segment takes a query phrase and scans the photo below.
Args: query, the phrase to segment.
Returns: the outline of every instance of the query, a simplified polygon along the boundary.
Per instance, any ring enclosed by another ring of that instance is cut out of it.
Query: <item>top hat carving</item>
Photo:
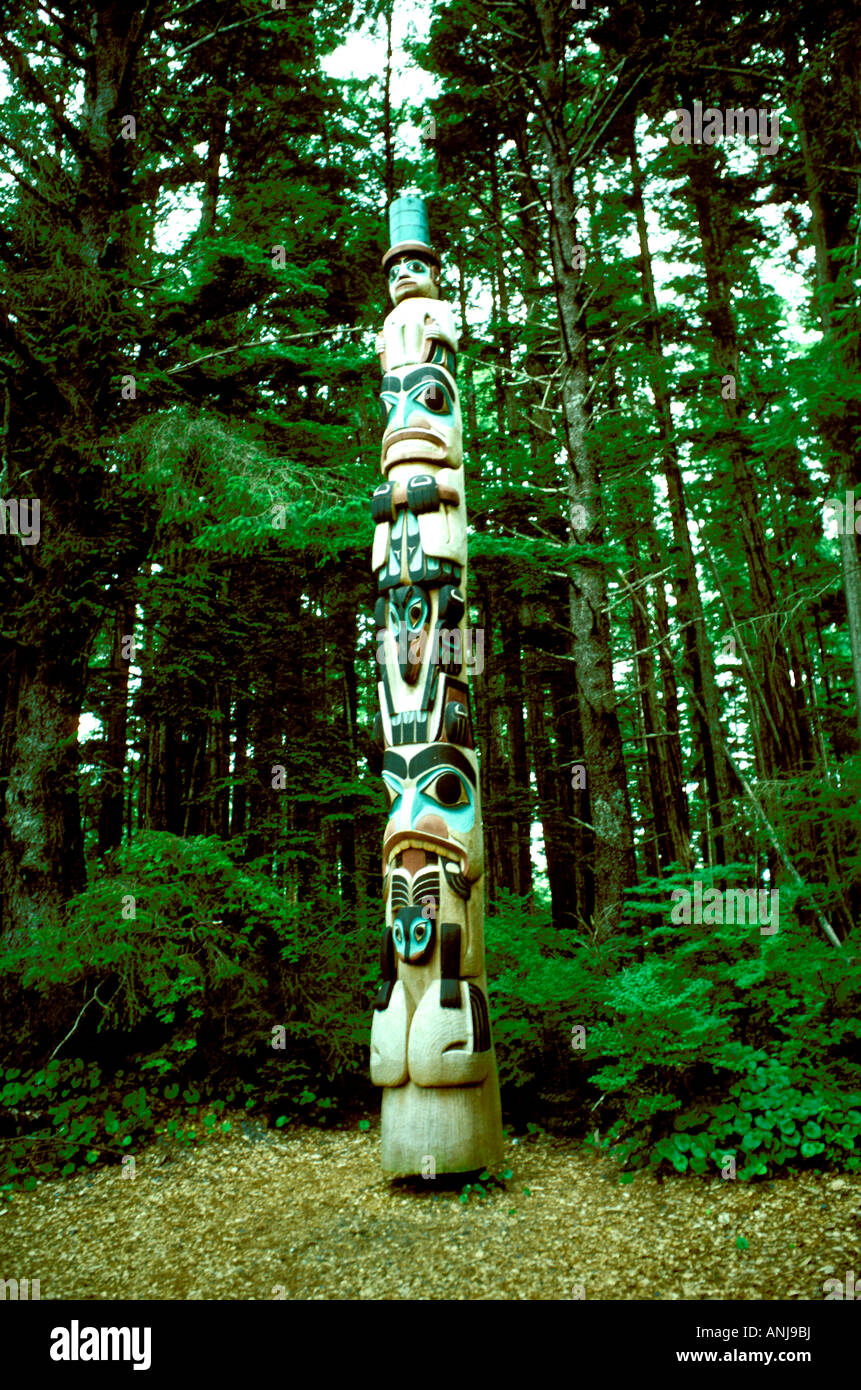
[[[392,202],[389,211],[389,235],[390,245],[382,260],[383,269],[388,270],[392,262],[410,252],[414,252],[440,269],[441,264],[440,257],[430,243],[427,209],[423,198],[419,193],[403,193]]]

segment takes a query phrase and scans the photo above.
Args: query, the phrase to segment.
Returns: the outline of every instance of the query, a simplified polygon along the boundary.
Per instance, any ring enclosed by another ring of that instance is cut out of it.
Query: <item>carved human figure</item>
[[[398,253],[396,249],[394,254],[390,251],[388,261],[389,294],[395,307],[407,298],[416,298],[439,299],[440,264],[428,255],[414,251],[404,250]]]

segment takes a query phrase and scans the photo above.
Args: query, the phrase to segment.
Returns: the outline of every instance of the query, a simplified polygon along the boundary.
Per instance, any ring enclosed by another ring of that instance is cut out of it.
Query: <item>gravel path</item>
[[[237,1116],[233,1132],[208,1139],[191,1152],[156,1143],[138,1156],[133,1180],[116,1167],[46,1182],[31,1192],[18,1192],[0,1217],[0,1278],[40,1278],[42,1299],[454,1299],[731,1300],[824,1299],[823,1280],[844,1277],[861,1264],[861,1177],[807,1174],[764,1185],[675,1177],[660,1182],[647,1173],[623,1187],[611,1162],[567,1141],[543,1135],[507,1141],[508,1189],[481,1204],[428,1181],[390,1183],[380,1174],[378,1121],[366,1132],[350,1129],[271,1131]]]

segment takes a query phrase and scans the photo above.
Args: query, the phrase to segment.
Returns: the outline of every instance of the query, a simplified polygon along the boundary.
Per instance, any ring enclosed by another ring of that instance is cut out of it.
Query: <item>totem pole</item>
[[[498,1077],[489,1024],[483,941],[483,839],[479,782],[464,649],[467,616],[467,546],[461,415],[455,378],[457,337],[451,306],[439,300],[440,260],[431,245],[423,198],[403,193],[389,208],[390,246],[383,260],[393,307],[376,342],[383,374],[381,394],[384,422],[380,483],[371,499],[375,528],[372,563],[380,591],[375,610],[380,707],[375,730],[384,755],[383,776],[390,802],[382,862],[386,928],[381,953],[383,980],[375,1002],[371,1036],[371,1078],[382,1090],[382,1166],[390,1176],[469,1171],[498,1163],[502,1146]]]

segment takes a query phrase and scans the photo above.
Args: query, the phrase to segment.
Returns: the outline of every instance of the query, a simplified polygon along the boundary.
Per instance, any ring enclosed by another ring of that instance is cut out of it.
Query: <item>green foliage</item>
[[[152,1112],[145,1087],[138,1086],[122,1094],[116,1083],[124,1079],[121,1073],[110,1087],[98,1066],[78,1058],[63,1060],[54,1058],[41,1070],[22,1074],[19,1068],[7,1068],[0,1095],[0,1189],[7,1194],[17,1182],[32,1188],[38,1176],[69,1175],[82,1165],[90,1165],[100,1158],[120,1160],[127,1152],[133,1152],[141,1135],[151,1129]],[[2,1132],[11,1127],[14,1131],[11,1137]]]
[[[70,985],[97,977],[112,984],[106,997],[100,997],[103,1027],[126,1028],[153,1017],[167,1026],[181,1021],[171,1044],[173,1051],[186,1051],[195,1046],[204,1004],[208,1021],[258,1006],[268,987],[261,968],[265,952],[276,961],[295,964],[301,957],[298,909],[289,906],[262,874],[233,861],[227,849],[214,839],[183,839],[162,831],[141,834],[117,855],[114,872],[100,878],[70,903],[67,923],[54,932],[44,929],[7,958],[7,966],[19,968],[24,986]]]
[[[506,1168],[499,1174],[491,1173],[486,1169],[482,1171],[474,1182],[466,1183],[462,1189],[458,1199],[461,1204],[466,1204],[473,1198],[481,1203],[496,1194],[505,1192],[507,1181],[512,1178],[512,1171]]]
[[[585,938],[551,936],[540,914],[531,914],[516,898],[502,901],[487,926],[495,1036],[508,1109],[517,1108],[519,1092],[549,1115],[593,1114],[609,1123],[601,1143],[626,1166],[714,1174],[732,1157],[742,1181],[814,1164],[854,1171],[861,1169],[861,1072],[858,1043],[861,1030],[854,1003],[861,985],[861,931],[853,933],[839,953],[788,911],[781,911],[778,932],[763,937],[756,925],[671,923],[671,889],[693,885],[681,874],[645,881],[632,896],[622,934],[598,946]],[[586,1047],[571,1047],[572,1023],[585,1027]],[[600,1090],[598,1105],[588,1100],[589,1088]]]
[[[295,1115],[325,1125],[355,1090],[366,1060],[366,1013],[377,943],[368,924],[348,935],[335,904],[318,931],[309,933],[301,908],[290,904],[260,868],[241,863],[216,838],[182,838],[161,832],[141,835],[112,858],[111,870],[71,902],[63,929],[40,932],[24,945],[6,946],[0,957],[0,986],[10,999],[23,984],[34,1000],[27,1027],[5,1037],[8,1066],[0,1098],[0,1175],[7,1184],[118,1158],[163,1133],[176,1142],[192,1143],[213,1132],[224,1106],[259,1110],[280,1127]],[[91,1056],[39,1062],[48,1038]],[[331,1008],[340,983],[339,1008]]]
[[[640,1167],[696,1174],[719,1173],[730,1158],[744,1181],[810,1165],[861,1170],[861,1069],[857,1063],[859,1026],[853,1002],[861,983],[857,932],[837,952],[786,911],[773,937],[743,924],[671,923],[671,890],[690,883],[680,874],[639,884],[620,934],[603,942],[553,931],[547,911],[503,896],[486,924],[493,1024],[507,1113],[529,1115],[527,1127],[602,1128],[598,1143],[623,1164],[623,1180]],[[317,934],[299,931],[299,914],[255,867],[238,864],[218,841],[143,834],[116,858],[112,872],[72,902],[69,929],[5,954],[0,977],[24,973],[29,987],[49,1000],[57,989],[75,989],[81,1002],[64,1028],[95,1051],[103,1035],[125,1070],[112,1074],[84,1058],[8,1067],[0,1097],[0,1152],[4,1185],[118,1158],[160,1134],[190,1144],[216,1131],[220,1108],[258,1109],[279,1128],[295,1115],[326,1123],[364,1071],[375,934],[369,921],[351,936],[336,911]],[[466,1188],[460,1198],[483,1200],[501,1181],[489,1173]],[[134,896],[135,917],[123,918],[122,901]]]
[[[249,1111],[272,1100],[265,1087],[242,1081],[226,1089],[224,1098],[215,1094],[217,1088],[206,1081],[186,1086],[177,1081],[164,1085],[150,1076],[140,1084],[141,1058],[131,1058],[131,1069],[107,1076],[97,1064],[79,1058],[53,1059],[39,1071],[7,1068],[0,1090],[0,1197],[8,1199],[16,1186],[32,1188],[40,1178],[66,1176],[98,1162],[118,1162],[162,1138],[185,1149],[233,1128],[231,1119],[223,1116],[227,1107]],[[296,1115],[307,1102],[308,1092],[298,1093],[283,1075],[279,1089],[281,1103]],[[289,1120],[282,1113],[274,1124],[280,1130]],[[326,1109],[333,1105],[331,1098],[323,1098]]]
[[[832,1166],[852,1172],[861,1170],[861,1088],[843,1093],[817,1078],[806,1080],[787,1065],[761,1055],[763,1059],[729,1088],[724,1100],[715,1092],[712,1099],[689,1106],[673,1117],[673,1131],[654,1141],[644,1128],[632,1134],[627,1120],[616,1121],[604,1141],[623,1161],[655,1168],[668,1164],[678,1172],[705,1173],[726,1170],[727,1159],[733,1159],[738,1179],[770,1176],[815,1159],[817,1166]]]

